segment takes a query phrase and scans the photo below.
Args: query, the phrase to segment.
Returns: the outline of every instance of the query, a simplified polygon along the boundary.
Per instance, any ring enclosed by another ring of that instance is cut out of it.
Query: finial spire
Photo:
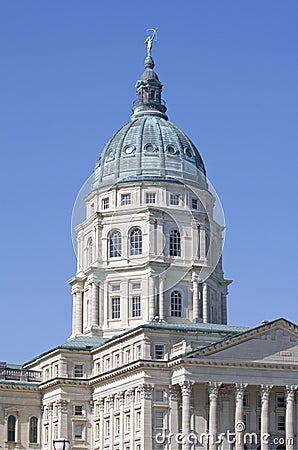
[[[151,54],[152,44],[154,40],[157,40],[157,29],[147,29],[147,37],[144,43],[147,44],[147,57],[151,57]]]

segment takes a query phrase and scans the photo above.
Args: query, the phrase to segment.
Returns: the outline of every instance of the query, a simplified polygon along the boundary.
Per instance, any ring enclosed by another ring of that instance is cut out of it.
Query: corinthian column
[[[99,311],[98,292],[98,287],[96,283],[94,281],[91,286],[91,326],[93,326],[98,327],[99,323]]]
[[[141,448],[145,450],[152,450],[152,441],[153,443],[152,436],[152,393],[153,387],[147,384],[141,385],[141,410],[142,414],[141,431]]]
[[[269,399],[270,391],[272,387],[272,385],[261,385],[261,400],[262,404],[261,409],[261,437],[262,435],[261,442],[261,450],[268,450],[269,446],[269,440],[267,443],[267,439],[264,439],[267,433],[268,435],[269,433]]]
[[[217,413],[218,401],[218,397],[219,389],[222,383],[214,382],[209,382],[208,390],[209,396],[209,431],[210,439],[209,450],[216,450],[217,448],[218,430],[217,418],[218,412]]]
[[[243,399],[245,390],[247,386],[247,384],[243,384],[237,383],[235,385],[235,406],[236,404],[235,413],[235,436],[236,440],[235,445],[236,450],[243,450],[244,446],[243,437],[243,432],[245,427],[243,421]]]
[[[110,420],[110,434],[109,438],[110,446],[110,450],[113,450],[114,448],[114,396],[112,395],[110,396],[109,397],[109,402]]]
[[[155,314],[155,281],[152,274],[150,274],[149,281],[148,297],[149,315],[149,319],[150,321],[154,318]]]
[[[294,450],[294,415],[295,395],[295,391],[297,388],[297,386],[291,386],[287,385],[285,390],[286,396],[286,450]]]
[[[206,323],[208,322],[208,287],[206,283],[204,281],[203,286],[202,293],[203,317],[203,322]]]
[[[164,295],[164,277],[160,276],[159,279],[159,315],[160,319],[165,319],[165,314]]]
[[[192,276],[193,295],[193,320],[195,320],[199,318],[199,297],[198,278],[197,276],[194,272]]]
[[[190,381],[186,380],[184,382],[180,384],[182,396],[182,430],[183,440],[184,444],[183,447],[185,450],[189,450],[190,448],[190,444],[188,440],[190,433],[190,407],[192,387],[192,383]]]

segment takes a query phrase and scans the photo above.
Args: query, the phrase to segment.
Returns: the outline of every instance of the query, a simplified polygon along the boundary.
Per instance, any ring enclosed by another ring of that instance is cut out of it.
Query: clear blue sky
[[[2,214],[0,240],[1,256],[1,296],[0,359],[11,363],[24,362],[40,353],[64,342],[71,333],[71,293],[66,281],[75,274],[75,257],[72,247],[70,229],[72,207],[80,187],[90,175],[100,150],[110,135],[129,119],[135,94],[134,84],[142,71],[145,52],[144,40],[146,28],[159,27],[159,37],[153,51],[157,72],[163,84],[169,117],[192,138],[201,152],[208,174],[220,197],[225,211],[227,230],[224,258],[225,276],[234,279],[229,296],[229,320],[231,324],[252,326],[283,316],[297,323],[297,221],[298,65],[298,4],[296,0],[209,0],[144,2],[61,0],[44,1],[2,0],[0,7],[1,110],[1,204]]]

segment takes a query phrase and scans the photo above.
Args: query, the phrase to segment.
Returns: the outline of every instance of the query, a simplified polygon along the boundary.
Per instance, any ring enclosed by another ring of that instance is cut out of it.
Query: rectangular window
[[[105,367],[107,371],[111,369],[110,358],[106,358],[105,363]]]
[[[141,428],[141,411],[137,411],[136,414],[136,430],[140,430]]]
[[[131,352],[132,351],[128,350],[126,352],[126,363],[130,363],[131,361]]]
[[[248,407],[249,406],[248,403],[248,396],[249,395],[245,394],[243,396],[243,405],[244,407]]]
[[[165,392],[162,390],[156,390],[155,393],[155,401],[158,402],[164,402],[165,396]]]
[[[154,193],[146,193],[146,203],[147,203],[151,204],[156,202],[156,194]]]
[[[100,436],[100,424],[97,422],[95,426],[95,439],[98,440],[99,440]]]
[[[110,421],[108,420],[106,420],[105,425],[105,433],[106,437],[109,437],[110,435]]]
[[[112,298],[112,319],[119,319],[120,317],[120,297],[116,297]]]
[[[155,412],[155,428],[162,429],[164,428],[164,412],[160,411],[156,411],[158,412]]]
[[[102,209],[109,209],[109,198],[107,197],[108,198],[104,198],[102,201]]]
[[[120,365],[120,356],[121,355],[117,354],[115,356],[115,367],[119,367]]]
[[[83,439],[84,425],[80,424],[76,424],[75,426],[74,424],[74,435],[75,439]]]
[[[282,432],[285,431],[285,416],[283,415],[281,415],[277,417],[277,430]]]
[[[77,416],[83,416],[83,406],[81,405],[75,405],[74,408],[74,415]]]
[[[170,204],[173,205],[179,205],[180,201],[180,195],[178,194],[170,194]]]
[[[74,377],[77,378],[82,378],[84,375],[84,366],[81,364],[75,364],[74,367]]]
[[[121,197],[121,205],[130,205],[131,203],[131,194],[129,193],[127,194],[122,194]]]
[[[198,199],[194,198],[192,198],[192,209],[198,210]]]
[[[165,346],[163,345],[155,345],[155,349],[154,353],[155,359],[164,359],[165,353]]]
[[[53,436],[54,434],[54,439],[58,439],[58,425],[56,422],[54,425]]]
[[[282,395],[277,395],[276,400],[276,404],[277,408],[284,408],[285,406],[285,397]]]
[[[125,419],[125,430],[127,433],[130,432],[130,415],[128,414],[126,414]]]
[[[48,443],[49,439],[49,428],[47,427],[45,427],[44,432],[44,439],[46,444]]]
[[[140,403],[141,398],[141,394],[139,390],[137,390],[136,393],[135,399],[136,403]]]
[[[142,354],[142,349],[141,345],[138,345],[136,348],[136,358],[139,359],[141,358]]]
[[[133,296],[132,299],[132,317],[140,317],[141,315],[141,297],[139,296]]]
[[[116,417],[115,420],[115,434],[118,435],[120,434],[120,417]]]

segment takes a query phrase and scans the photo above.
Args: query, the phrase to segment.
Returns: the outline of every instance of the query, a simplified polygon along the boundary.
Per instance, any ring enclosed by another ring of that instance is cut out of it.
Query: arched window
[[[170,256],[180,256],[181,252],[181,240],[179,231],[175,229],[174,229],[170,231]]]
[[[171,293],[171,316],[176,317],[182,317],[182,297],[180,292],[176,290]]]
[[[30,418],[29,427],[29,442],[32,443],[37,443],[37,439],[38,423],[38,418],[36,417],[32,417]]]
[[[90,266],[92,264],[93,258],[93,253],[92,249],[93,250],[92,246],[93,246],[92,240],[93,239],[89,238],[87,244],[87,264]]]
[[[110,233],[109,240],[109,254],[110,258],[115,257],[120,257],[121,255],[121,235],[120,231],[113,231]]]
[[[142,254],[142,233],[141,229],[137,228],[135,229],[133,229],[130,233],[130,254],[133,255],[138,255]]]
[[[14,415],[10,415],[8,418],[7,427],[7,441],[10,442],[15,442],[16,434],[15,432],[16,428],[16,418]]]

